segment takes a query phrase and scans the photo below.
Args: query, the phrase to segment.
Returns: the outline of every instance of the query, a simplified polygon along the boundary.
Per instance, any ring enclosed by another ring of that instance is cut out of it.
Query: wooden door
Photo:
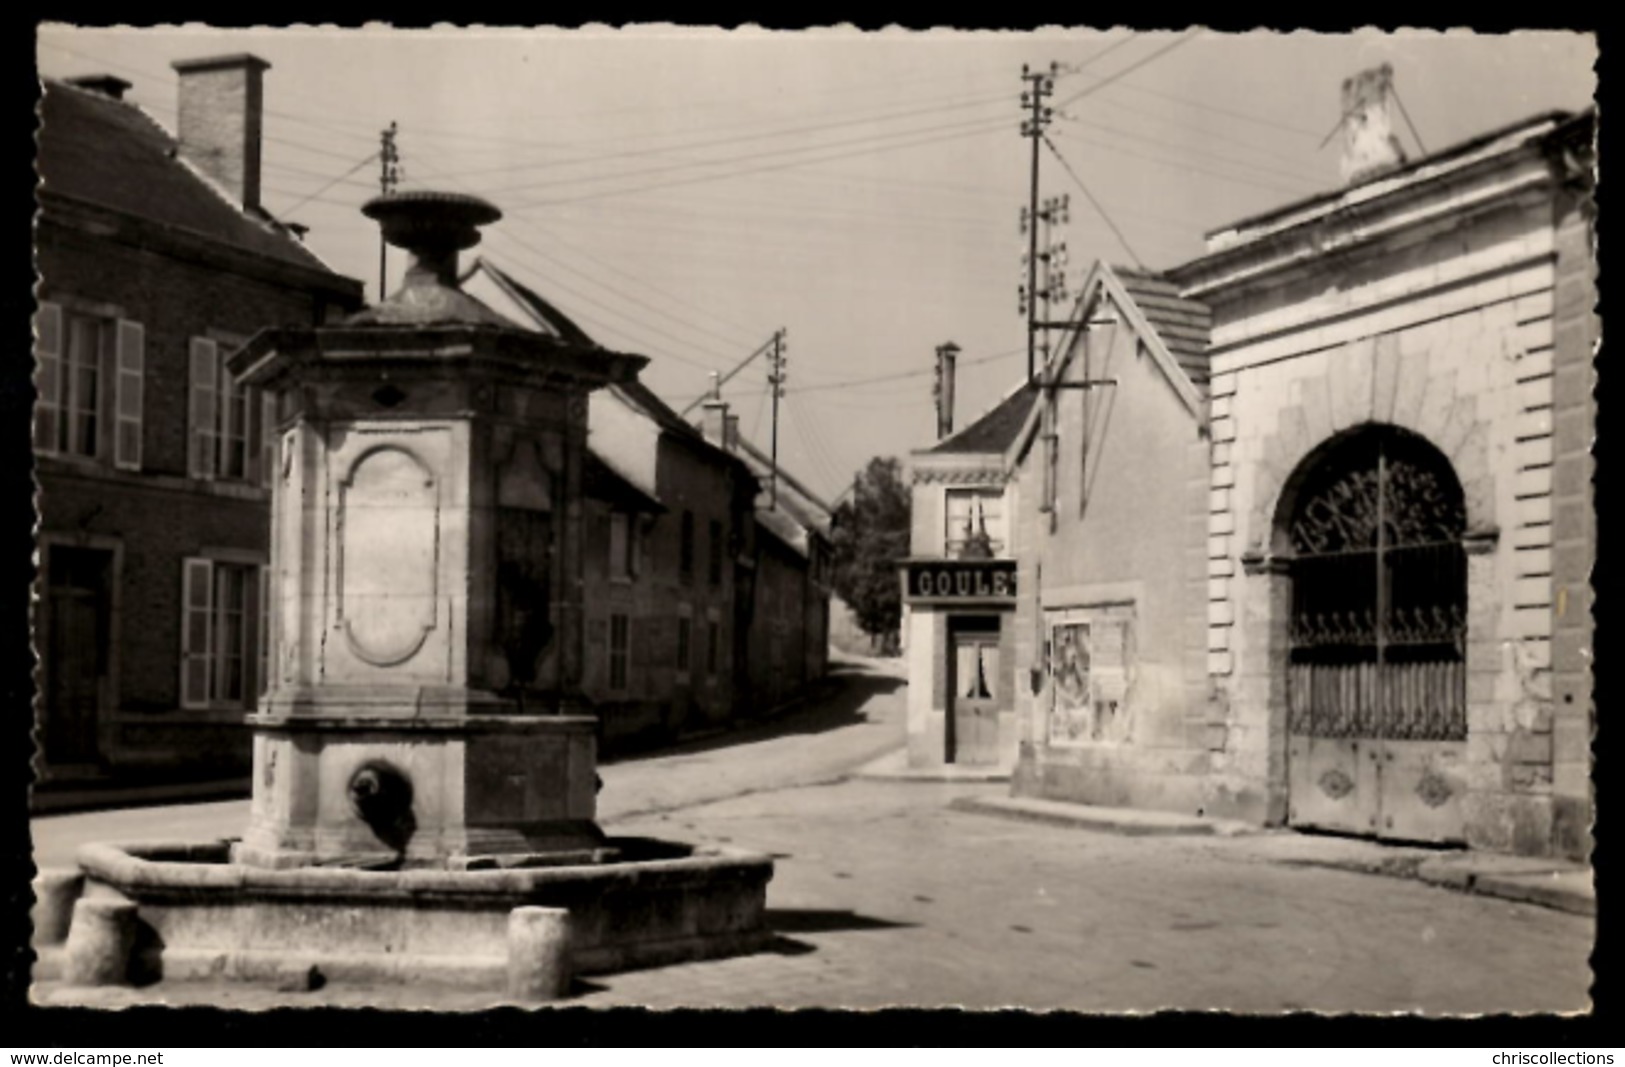
[[[951,663],[952,698],[947,718],[949,729],[946,762],[973,765],[990,765],[997,762],[997,727],[999,696],[999,642],[997,633],[961,633],[954,636]]]
[[[105,551],[53,546],[49,552],[44,669],[45,712],[42,741],[46,763],[55,766],[95,763],[99,755],[98,734],[99,714],[108,686],[112,553]]]

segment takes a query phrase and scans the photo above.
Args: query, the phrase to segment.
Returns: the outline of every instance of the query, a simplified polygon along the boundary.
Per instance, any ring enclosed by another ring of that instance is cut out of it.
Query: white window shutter
[[[216,342],[208,338],[194,337],[190,341],[189,398],[189,475],[195,478],[213,479],[216,467],[219,390],[218,381],[220,367]]]
[[[144,326],[139,322],[121,319],[117,325],[116,343],[115,408],[115,466],[121,469],[139,470],[142,466],[144,382]]]
[[[34,444],[39,451],[54,452],[58,450],[61,430],[61,398],[63,378],[62,361],[62,343],[63,323],[60,305],[41,301],[36,316],[36,382],[38,397],[35,411]]]
[[[187,708],[205,707],[210,703],[211,686],[213,603],[213,568],[210,560],[199,558],[187,558],[183,563],[183,601],[181,679],[181,706]]]
[[[276,395],[269,391],[262,391],[260,397],[261,457],[261,483],[268,488],[274,485],[279,473],[278,461],[280,437],[277,421]]]

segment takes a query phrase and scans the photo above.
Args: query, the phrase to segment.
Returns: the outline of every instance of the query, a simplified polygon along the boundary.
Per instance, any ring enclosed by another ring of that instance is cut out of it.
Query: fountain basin
[[[768,941],[764,901],[773,861],[767,856],[717,847],[699,847],[639,838],[613,838],[605,843],[617,859],[604,863],[488,870],[413,869],[386,871],[319,867],[263,868],[228,862],[232,842],[83,845],[77,856],[83,879],[57,879],[58,892],[134,903],[138,920],[128,973],[131,984],[202,979],[275,980],[316,967],[327,981],[444,984],[501,991],[509,971],[509,914],[518,907],[568,910],[570,973],[591,975],[757,951]],[[62,945],[38,945],[37,979],[60,975],[65,957]],[[69,899],[50,902],[55,914],[74,906]]]

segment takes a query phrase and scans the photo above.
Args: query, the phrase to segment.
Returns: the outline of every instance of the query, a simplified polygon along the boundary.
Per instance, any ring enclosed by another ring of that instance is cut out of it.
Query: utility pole
[[[1038,212],[1040,145],[1045,129],[1053,117],[1053,109],[1045,106],[1043,101],[1053,94],[1058,65],[1052,62],[1046,71],[1033,71],[1024,63],[1021,78],[1030,83],[1030,88],[1021,94],[1021,105],[1030,112],[1022,124],[1021,133],[1031,141],[1030,190],[1029,204],[1021,213],[1021,230],[1029,237],[1026,257],[1026,280],[1021,290],[1021,308],[1028,321],[1028,382],[1033,382],[1036,369],[1038,236],[1037,232]]]
[[[398,152],[395,141],[398,130],[397,123],[393,121],[381,133],[380,162],[381,166],[380,183],[382,195],[388,196],[393,193],[399,181]],[[380,234],[379,298],[380,302],[387,296],[386,285],[387,244]]]
[[[784,336],[787,330],[782,328],[773,335],[769,372],[767,378],[772,394],[772,426],[770,466],[770,507],[776,508],[777,501],[779,401],[784,395],[782,386],[787,377],[783,369],[787,359],[785,354],[787,347]]]
[[[1065,241],[1056,241],[1054,235],[1055,227],[1069,223],[1069,194],[1047,198],[1037,215],[1044,228],[1043,250],[1037,253],[1044,269],[1043,288],[1039,291],[1044,307],[1043,320],[1036,324],[1041,333],[1041,346],[1044,366],[1048,365],[1050,354],[1050,332],[1055,326],[1051,305],[1065,300],[1068,295],[1066,274],[1068,263],[1068,254]]]

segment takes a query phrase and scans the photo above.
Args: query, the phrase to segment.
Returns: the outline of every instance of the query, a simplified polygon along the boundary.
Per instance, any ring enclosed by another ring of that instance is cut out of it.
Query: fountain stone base
[[[596,785],[593,718],[581,716],[490,714],[424,716],[351,708],[336,712],[253,715],[256,779],[249,825],[232,859],[249,866],[284,868],[324,865],[456,868],[592,861],[603,858],[604,836],[595,823]]]
[[[620,838],[606,843],[621,858],[605,863],[499,870],[363,870],[340,868],[261,868],[230,862],[231,842],[84,846],[77,855],[84,882],[58,879],[59,891],[135,903],[136,925],[126,981],[140,986],[163,980],[281,980],[316,968],[327,982],[450,985],[501,991],[507,987],[519,947],[510,941],[510,913],[519,907],[567,910],[569,974],[592,975],[759,951],[772,936],[765,923],[765,894],[773,869],[771,858],[730,849],[694,847],[639,838]],[[37,980],[58,976],[66,959],[62,945],[38,945]]]

